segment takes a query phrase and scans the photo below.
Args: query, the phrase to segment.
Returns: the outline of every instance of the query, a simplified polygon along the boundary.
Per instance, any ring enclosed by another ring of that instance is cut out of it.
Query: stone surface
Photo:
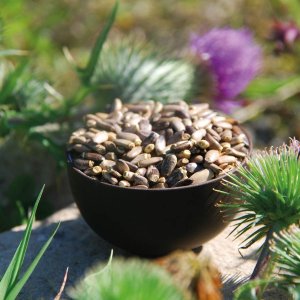
[[[90,267],[97,262],[106,261],[110,254],[111,249],[114,248],[114,255],[127,255],[124,251],[116,248],[100,238],[92,231],[80,216],[79,212],[75,205],[72,205],[56,213],[42,222],[36,222],[32,235],[27,257],[26,258],[26,264],[30,262],[51,233],[57,223],[61,220],[61,226],[49,248],[18,298],[26,300],[53,299],[59,290],[67,267],[69,267],[69,272],[66,287],[72,286],[75,282],[81,278]],[[238,247],[241,240],[237,240],[233,241],[233,236],[227,237],[232,228],[229,227],[219,235],[204,246],[203,250],[199,255],[209,255],[224,277],[225,282],[224,289],[224,293],[225,299],[231,299],[232,287],[232,279],[236,278],[243,279],[247,278],[251,273],[254,267],[255,261],[253,255],[258,246],[252,247],[250,251],[243,251],[241,256],[238,251]],[[24,227],[17,227],[11,231],[0,234],[0,272],[3,273],[13,255],[16,248],[22,237]],[[273,295],[271,299],[276,299]],[[64,293],[64,299],[67,297]]]

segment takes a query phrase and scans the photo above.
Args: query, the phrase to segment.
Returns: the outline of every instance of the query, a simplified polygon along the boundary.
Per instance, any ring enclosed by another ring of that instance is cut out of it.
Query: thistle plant
[[[107,103],[112,102],[115,98],[119,98],[126,102],[132,102],[150,99],[163,102],[173,101],[177,99],[187,99],[191,93],[194,75],[194,69],[190,63],[177,59],[164,58],[148,44],[127,39],[108,43],[100,55],[91,84],[98,86],[96,97],[102,99],[102,102]]]
[[[112,262],[112,255],[109,261],[106,265],[100,265],[96,267],[74,288],[69,293],[72,299],[77,300],[93,299],[94,300],[128,300],[132,299],[147,300],[167,300],[185,300],[181,290],[179,290],[173,282],[172,279],[168,273],[159,267],[149,262],[136,259],[124,260],[116,258]]]
[[[229,174],[229,180],[224,180],[225,191],[222,192],[233,197],[234,201],[231,203],[226,203],[222,205],[230,216],[234,216],[238,210],[241,214],[233,219],[236,223],[233,231],[237,237],[245,234],[252,230],[250,234],[246,237],[242,248],[247,248],[256,242],[264,238],[264,243],[260,250],[260,255],[255,268],[252,274],[251,279],[261,276],[267,264],[272,266],[272,261],[273,255],[270,254],[269,243],[273,238],[273,233],[279,233],[282,229],[287,228],[292,224],[297,223],[300,217],[300,172],[299,149],[299,142],[293,139],[289,145],[284,145],[278,148],[258,152],[250,159],[246,166],[241,166],[238,170],[236,174]]]
[[[278,233],[274,233],[274,240],[272,241],[270,249],[274,256],[274,260],[276,265],[279,270],[279,278],[277,282],[279,286],[286,289],[293,295],[295,299],[300,299],[300,230],[298,226],[292,225],[290,228],[283,230],[277,234]]]

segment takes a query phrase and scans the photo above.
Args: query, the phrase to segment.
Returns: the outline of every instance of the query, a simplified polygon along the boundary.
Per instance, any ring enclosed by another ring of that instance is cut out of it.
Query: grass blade
[[[14,256],[0,282],[0,299],[3,300],[6,296],[9,291],[15,283],[19,275],[24,259],[25,255],[28,245],[31,234],[32,227],[35,217],[36,211],[42,195],[45,185],[44,185],[41,190],[38,196],[36,201],[31,215],[25,230],[24,236],[14,255]]]
[[[83,82],[87,85],[89,84],[92,77],[102,49],[105,42],[112,26],[115,20],[118,9],[119,3],[119,1],[116,1],[110,16],[108,20],[103,29],[98,37],[94,46],[91,53],[87,66],[83,69],[78,69],[78,71]]]
[[[12,300],[16,299],[16,298],[27,281],[35,269],[41,258],[49,246],[53,239],[60,225],[60,223],[59,223],[47,241],[43,246],[36,257],[35,258],[26,271],[23,276],[13,287],[9,292],[9,293],[5,299],[6,300]]]

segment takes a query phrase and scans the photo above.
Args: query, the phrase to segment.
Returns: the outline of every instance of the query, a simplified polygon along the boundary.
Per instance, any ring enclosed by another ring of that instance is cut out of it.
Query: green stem
[[[273,228],[270,228],[268,232],[264,243],[262,249],[255,267],[251,276],[250,279],[251,280],[257,279],[265,268],[270,258],[269,242],[273,234]]]

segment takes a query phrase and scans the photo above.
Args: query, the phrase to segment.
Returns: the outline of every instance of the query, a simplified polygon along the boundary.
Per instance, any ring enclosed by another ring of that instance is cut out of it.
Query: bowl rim
[[[184,189],[186,189],[184,190],[196,188],[210,184],[213,184],[217,182],[221,182],[224,178],[228,177],[228,175],[237,171],[239,167],[237,167],[233,169],[221,176],[205,182],[199,184],[183,186],[178,187],[162,188],[157,188],[147,189],[135,187],[122,187],[118,185],[115,185],[104,182],[100,182],[99,180],[95,179],[92,178],[80,170],[74,167],[72,162],[72,158],[70,152],[72,151],[68,151],[66,152],[67,158],[67,165],[73,169],[73,170],[87,179],[97,184],[124,190],[139,191],[148,191],[153,193],[157,192],[161,192],[164,191],[164,192]],[[249,132],[243,127],[239,125],[238,124],[239,127],[246,136],[249,143],[249,153],[242,162],[242,166],[246,163],[246,159],[251,156],[253,149],[253,145],[251,136]]]

